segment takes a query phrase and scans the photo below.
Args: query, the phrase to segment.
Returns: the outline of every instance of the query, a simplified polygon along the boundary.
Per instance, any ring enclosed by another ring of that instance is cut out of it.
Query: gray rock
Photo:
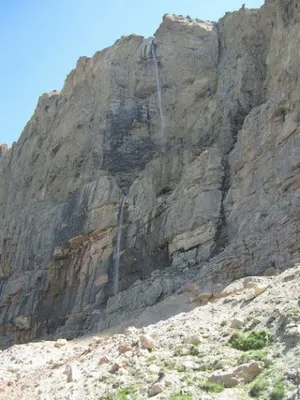
[[[150,387],[148,391],[149,398],[150,397],[152,397],[158,395],[158,394],[163,392],[164,388],[164,385],[161,383],[156,383]]]
[[[264,368],[263,363],[256,362],[252,362],[248,364],[239,365],[240,366],[223,371],[216,371],[207,378],[212,382],[221,384],[228,388],[237,386],[240,383],[248,383],[252,381],[255,377],[261,373]]]
[[[187,361],[189,360],[185,361],[184,361],[181,363],[185,369],[190,370],[198,370],[200,369],[200,365],[199,364],[192,361]]]
[[[80,371],[76,365],[72,364],[67,367],[67,382],[72,382],[80,380],[82,376]]]
[[[244,320],[239,318],[233,318],[230,322],[230,328],[237,329],[242,327],[244,323]]]
[[[141,335],[140,338],[141,347],[145,349],[151,350],[155,347],[155,343],[152,337],[148,335]]]
[[[201,342],[201,340],[199,336],[197,335],[191,335],[193,336],[189,336],[184,339],[184,343],[194,345],[196,346],[200,344]]]

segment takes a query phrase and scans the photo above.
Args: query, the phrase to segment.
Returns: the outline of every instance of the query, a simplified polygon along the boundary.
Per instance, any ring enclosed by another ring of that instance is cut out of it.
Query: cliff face
[[[286,268],[299,260],[298,223],[300,202],[299,181],[300,152],[299,133],[300,116],[299,67],[300,11],[296,0],[270,0],[259,10],[242,10],[228,14],[216,24],[166,14],[153,40],[134,35],[123,37],[113,45],[90,58],[82,57],[67,78],[62,91],[41,95],[34,115],[26,126],[18,142],[0,156],[0,342],[3,346],[40,337],[52,337],[59,334],[74,337],[87,331],[103,329],[138,314],[141,310],[176,290],[188,279],[199,280],[205,289],[217,283],[225,283],[241,275],[271,273]],[[126,194],[120,251],[119,293],[114,295],[115,266],[120,207]],[[153,50],[157,57],[166,135],[165,147],[162,138]]]

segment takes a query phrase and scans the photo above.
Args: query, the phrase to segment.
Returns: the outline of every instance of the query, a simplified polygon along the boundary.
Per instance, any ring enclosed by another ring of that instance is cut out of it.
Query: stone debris
[[[113,375],[114,374],[118,372],[120,370],[126,365],[122,364],[124,365],[117,363],[115,363],[111,366],[110,371]]]
[[[96,344],[101,344],[103,342],[103,338],[96,336],[95,335],[92,339],[92,342]]]
[[[151,307],[143,315],[143,327],[125,328],[121,334],[111,330],[94,337],[85,337],[67,341],[62,338],[56,341],[45,341],[13,346],[1,352],[0,375],[0,400],[18,400],[22,398],[30,400],[52,399],[63,400],[76,396],[82,400],[116,399],[145,400],[150,397],[165,400],[182,396],[213,400],[237,400],[250,398],[249,391],[262,373],[262,379],[267,379],[266,392],[262,398],[270,398],[270,391],[280,377],[286,389],[286,396],[295,395],[295,386],[299,385],[300,308],[298,304],[300,282],[297,272],[300,266],[294,269],[293,279],[286,280],[286,273],[267,278],[265,291],[250,302],[244,302],[245,295],[255,289],[254,284],[261,284],[260,279],[253,279],[245,287],[243,278],[236,281],[231,287],[244,287],[234,294],[241,301],[225,303],[223,296],[205,304],[194,305],[188,309],[187,297],[180,294],[174,295]],[[262,349],[247,351],[237,350],[231,343],[230,339],[235,332],[245,337],[252,332],[267,331],[270,338]],[[181,303],[184,308],[170,317],[154,322],[157,315],[171,307],[177,307]],[[216,386],[220,393],[208,391]],[[138,325],[139,319],[128,323]]]
[[[199,336],[195,335],[191,336],[188,336],[188,337],[184,339],[184,343],[194,345],[196,346],[200,344],[201,342],[201,340]]]
[[[152,397],[157,395],[163,392],[164,390],[164,385],[160,383],[156,383],[150,387],[148,391],[149,397]]]
[[[67,367],[67,382],[71,382],[78,381],[80,380],[82,375],[81,375],[80,371],[76,365],[72,364],[68,366]]]
[[[118,350],[120,354],[123,354],[132,350],[132,348],[130,344],[126,343],[122,343],[118,346]]]
[[[213,294],[212,293],[204,292],[199,294],[198,294],[197,298],[200,302],[205,303],[209,301],[213,296]]]
[[[66,346],[68,342],[67,341],[66,339],[59,339],[55,342],[54,347],[59,348]]]
[[[198,370],[200,369],[200,365],[199,364],[192,361],[183,361],[182,364],[186,370]]]
[[[103,357],[99,360],[99,365],[108,364],[109,363],[109,359],[105,356]]]
[[[298,325],[294,323],[289,323],[291,324],[286,325],[284,332],[284,336],[287,338],[291,338],[300,340],[300,325]]]
[[[237,318],[233,318],[230,322],[230,328],[235,329],[241,328],[243,326],[244,322],[244,320],[242,319]]]
[[[264,363],[254,362],[249,363],[241,365],[235,368],[233,368],[223,371],[217,371],[210,375],[208,379],[212,382],[218,383],[225,386],[226,388],[230,388],[238,385],[239,384],[245,384],[250,382],[259,374],[263,371],[264,367]]]
[[[152,337],[148,335],[141,335],[140,338],[141,347],[144,349],[152,350],[155,346],[155,343]]]

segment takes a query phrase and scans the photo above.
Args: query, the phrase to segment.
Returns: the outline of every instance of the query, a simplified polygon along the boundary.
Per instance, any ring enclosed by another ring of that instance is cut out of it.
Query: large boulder
[[[243,364],[237,367],[228,369],[224,371],[216,371],[208,377],[209,381],[223,385],[227,388],[230,388],[236,386],[241,383],[242,384],[249,383],[258,375],[262,372],[264,368],[264,364],[259,362],[252,362],[247,364]]]

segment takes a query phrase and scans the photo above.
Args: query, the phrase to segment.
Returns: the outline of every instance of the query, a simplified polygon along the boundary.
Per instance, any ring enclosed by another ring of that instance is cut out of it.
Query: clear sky
[[[132,33],[140,34],[146,37],[152,36],[159,25],[165,12],[185,15],[206,20],[218,20],[225,12],[239,9],[245,1],[247,8],[257,8],[263,4],[264,0],[76,0],[0,0],[0,88],[1,92],[0,101],[0,142],[10,144],[18,139],[26,123],[31,116],[37,103],[38,98],[42,93],[62,88],[65,77],[74,67],[78,58],[82,56],[91,56],[97,51],[114,43],[120,36]]]

